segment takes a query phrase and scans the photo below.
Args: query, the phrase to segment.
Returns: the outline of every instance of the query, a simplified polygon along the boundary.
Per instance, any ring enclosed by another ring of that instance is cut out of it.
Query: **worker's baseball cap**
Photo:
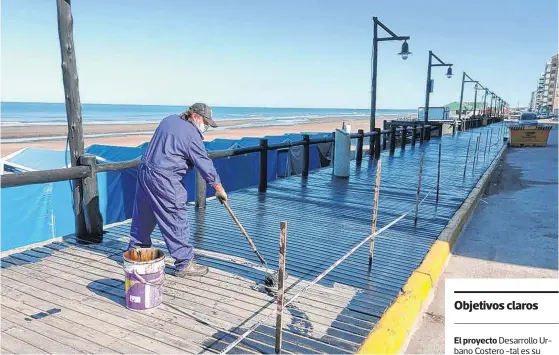
[[[196,103],[189,107],[191,111],[203,117],[211,127],[218,127],[218,125],[213,121],[212,116],[212,112],[211,108],[207,105],[203,103]]]

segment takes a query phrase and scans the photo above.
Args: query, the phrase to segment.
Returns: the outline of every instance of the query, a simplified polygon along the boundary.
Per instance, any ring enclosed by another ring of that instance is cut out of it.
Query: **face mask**
[[[206,125],[202,122],[198,125],[198,129],[199,129],[201,133],[205,133],[208,129],[208,126]]]

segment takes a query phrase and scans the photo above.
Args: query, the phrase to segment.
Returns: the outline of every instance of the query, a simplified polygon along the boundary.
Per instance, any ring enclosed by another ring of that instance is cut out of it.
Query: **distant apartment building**
[[[542,73],[539,78],[537,87],[536,91],[535,110],[539,111],[542,105],[543,101],[543,97],[545,85],[545,73]]]
[[[558,109],[557,104],[557,97],[558,93],[557,91],[558,77],[557,79],[558,73],[558,54],[552,57],[551,61],[550,70],[550,74],[549,83],[547,87],[548,94],[547,99],[548,112],[554,112]]]
[[[539,79],[535,97],[535,110],[542,112],[556,112],[559,104],[557,97],[559,93],[557,89],[558,83],[557,77],[558,75],[558,55],[556,54],[545,64],[545,71],[541,74]]]
[[[528,109],[531,111],[534,111],[536,107],[536,91],[532,91],[531,94],[530,98],[529,105]]]

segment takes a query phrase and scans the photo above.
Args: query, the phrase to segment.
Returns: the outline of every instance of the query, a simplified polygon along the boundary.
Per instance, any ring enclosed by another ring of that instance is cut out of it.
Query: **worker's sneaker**
[[[177,277],[183,277],[181,278],[192,276],[202,276],[206,275],[209,271],[208,267],[203,265],[199,265],[193,260],[191,260],[187,267],[181,270],[177,270],[175,273],[176,278]]]

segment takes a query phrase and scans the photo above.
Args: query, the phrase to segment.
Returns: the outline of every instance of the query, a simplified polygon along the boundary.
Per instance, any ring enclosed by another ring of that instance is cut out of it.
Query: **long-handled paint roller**
[[[267,263],[257,249],[254,243],[230,207],[227,201],[220,201],[225,207],[231,216],[235,223],[239,228],[242,234],[244,235],[253,251],[257,256],[261,262],[266,268],[266,276],[264,280],[264,285],[268,292],[277,290],[278,281],[279,279],[277,271],[273,273],[268,272],[269,268]],[[285,272],[285,280],[288,277],[287,272]]]

